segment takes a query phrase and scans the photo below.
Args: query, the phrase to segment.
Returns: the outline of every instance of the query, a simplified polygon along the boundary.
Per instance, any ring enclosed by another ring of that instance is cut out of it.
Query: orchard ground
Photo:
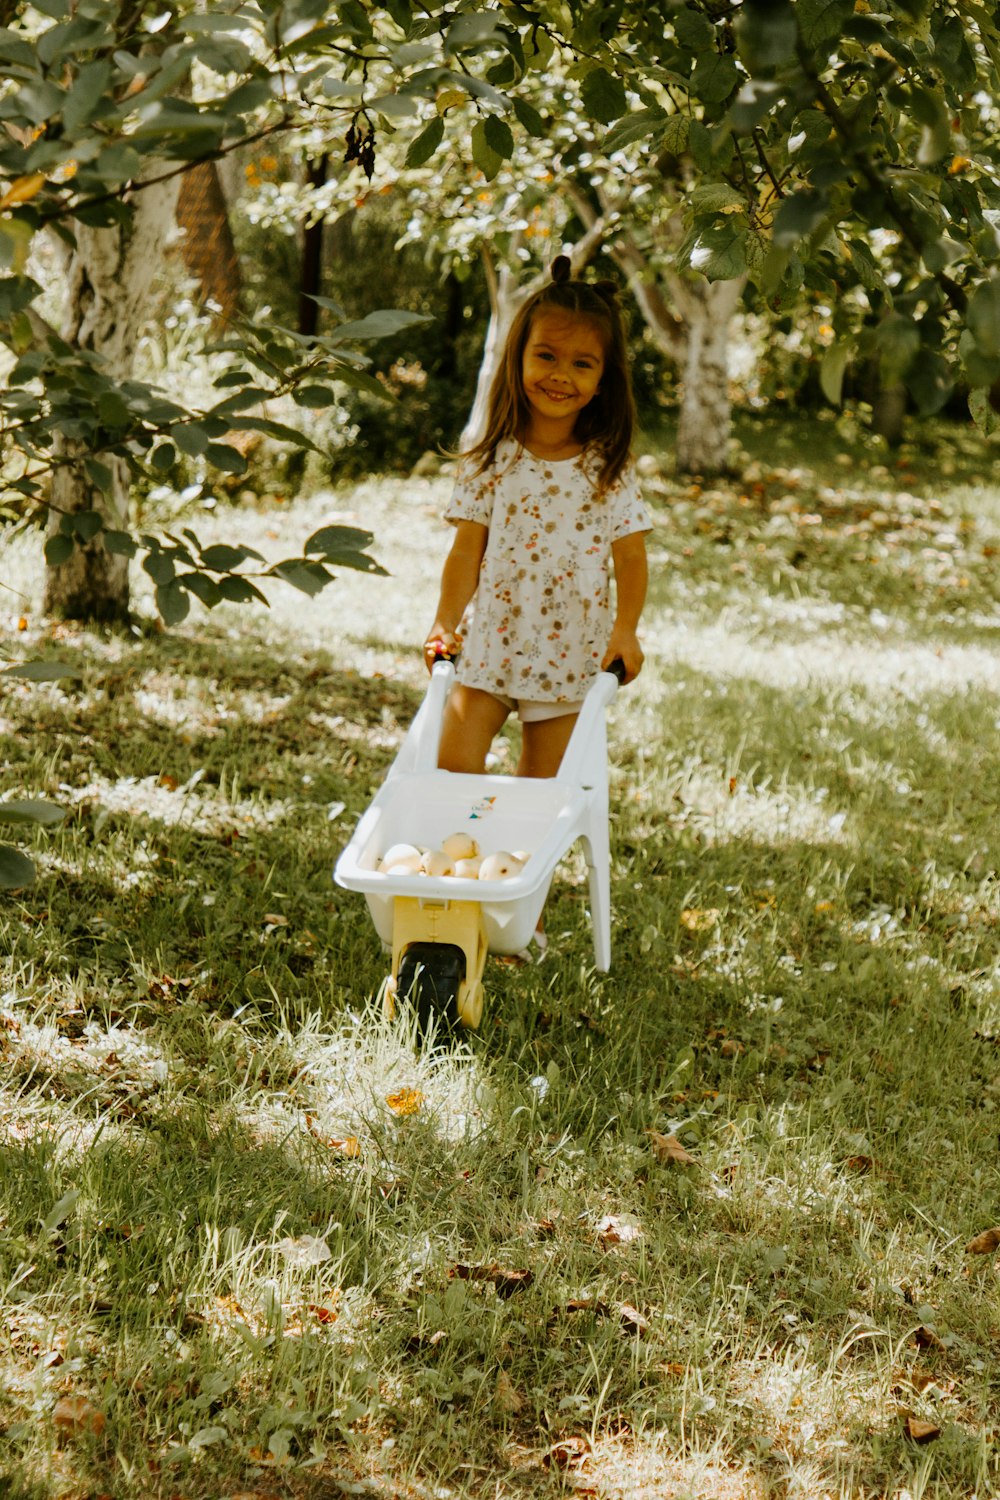
[[[377,480],[298,502],[187,520],[201,536],[245,540],[276,556],[321,524],[341,519],[373,529],[389,579],[346,574],[314,601],[274,586],[271,611],[196,610],[181,629],[106,637],[39,619],[35,544],[4,552],[6,655],[69,660],[78,680],[2,688],[7,793],[61,801],[66,822],[25,836],[38,883],[3,897],[0,1113],[3,1493],[24,1500],[174,1497],[506,1497],[571,1493],[605,1497],[983,1497],[1000,1492],[997,1260],[997,1170],[1000,925],[1000,498],[995,449],[957,429],[933,428],[891,457],[840,421],[747,421],[743,478],[702,486],[651,475],[653,589],[645,627],[647,671],[612,707],[614,963],[609,976],[594,974],[582,863],[571,857],[552,890],[547,957],[520,969],[489,962],[485,1024],[458,1052],[421,1055],[404,1027],[386,1028],[375,1001],[386,965],[361,899],[331,886],[330,867],[397,748],[426,684],[417,648],[434,609],[447,479]]]

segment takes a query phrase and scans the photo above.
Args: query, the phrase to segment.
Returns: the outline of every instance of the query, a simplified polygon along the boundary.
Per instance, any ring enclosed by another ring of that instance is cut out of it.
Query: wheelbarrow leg
[[[611,963],[610,880],[609,873],[610,851],[607,823],[593,820],[590,830],[583,838],[584,851],[587,862],[595,967],[602,972],[608,972]]]

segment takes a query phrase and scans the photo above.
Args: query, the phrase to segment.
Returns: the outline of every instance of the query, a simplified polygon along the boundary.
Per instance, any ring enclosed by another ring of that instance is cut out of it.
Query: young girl
[[[428,668],[439,651],[462,651],[443,726],[439,764],[444,769],[482,774],[491,741],[515,709],[522,722],[521,776],[555,777],[591,678],[619,656],[628,682],[641,670],[643,655],[636,632],[648,585],[644,533],[651,528],[629,456],[635,418],[622,319],[614,283],[571,279],[569,258],[560,255],[552,266],[552,281],[523,304],[512,325],[491,391],[486,435],[463,458],[446,517],[456,530],[444,567],[436,619],[423,648]],[[615,573],[616,613],[610,614],[608,557]],[[473,598],[473,616],[458,633]]]

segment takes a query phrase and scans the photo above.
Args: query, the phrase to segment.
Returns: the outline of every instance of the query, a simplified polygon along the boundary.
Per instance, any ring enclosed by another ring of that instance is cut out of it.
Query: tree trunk
[[[68,294],[62,335],[72,346],[99,355],[104,372],[119,382],[130,377],[135,346],[149,304],[151,286],[174,220],[178,186],[176,178],[136,193],[132,221],[119,227],[96,229],[77,222],[74,226],[76,246],[69,259],[67,272]],[[104,622],[128,619],[129,597],[127,560],[107,552],[100,533],[90,541],[77,545],[68,561],[46,570],[45,612],[69,619]],[[124,459],[100,454],[99,459],[112,473],[110,489],[99,489],[82,465],[87,455],[74,440],[59,435],[54,451],[59,463],[50,494],[49,534],[59,533],[62,516],[96,510],[110,530],[126,529],[129,515],[128,467]]]
[[[325,221],[321,215],[304,224],[302,232],[298,316],[298,332],[310,338],[318,332],[320,307],[314,298],[322,292],[323,249]],[[310,188],[319,189],[326,183],[328,168],[328,156],[324,154],[308,164],[307,183]]]
[[[520,286],[513,271],[505,264],[497,270],[485,248],[483,254],[490,294],[490,315],[473,405],[460,439],[460,451],[473,446],[485,433],[490,389],[502,359],[508,333],[518,310],[535,289],[535,282]]]
[[[728,360],[729,326],[745,285],[741,279],[721,282],[684,281],[673,288],[675,300],[682,305],[686,339],[676,457],[677,471],[711,476],[725,473],[728,467],[728,444],[731,428],[731,405],[728,386]]]
[[[178,194],[176,214],[178,227],[184,232],[180,242],[180,249],[186,268],[198,281],[202,303],[214,303],[219,310],[217,315],[220,322],[228,322],[238,311],[242,287],[240,267],[228,215],[227,203],[217,165],[213,160],[195,164],[183,174]]]

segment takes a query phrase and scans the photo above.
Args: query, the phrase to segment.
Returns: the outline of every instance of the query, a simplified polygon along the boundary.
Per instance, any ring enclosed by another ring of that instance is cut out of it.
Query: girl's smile
[[[598,392],[605,363],[603,341],[597,329],[589,319],[557,312],[539,312],[534,315],[522,357],[522,382],[531,413],[531,431],[524,436],[548,441],[566,440],[572,432],[577,416]]]

